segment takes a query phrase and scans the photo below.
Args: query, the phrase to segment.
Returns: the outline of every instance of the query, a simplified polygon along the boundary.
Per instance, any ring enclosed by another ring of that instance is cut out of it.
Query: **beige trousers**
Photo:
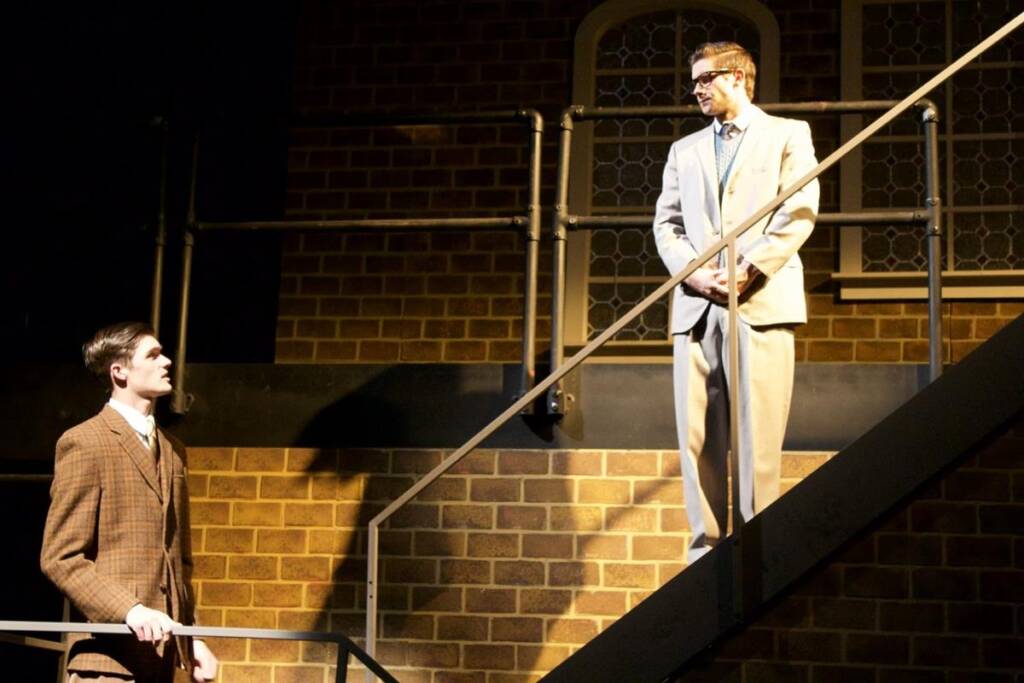
[[[736,380],[739,418],[739,446],[734,462],[734,512],[745,522],[778,498],[783,440],[790,407],[794,368],[794,335],[791,326],[754,328],[739,320],[739,369],[734,373],[728,362],[728,310],[713,304],[691,332],[674,336],[674,396],[686,510],[692,538],[686,557],[690,564],[707,552],[728,532],[730,427],[729,385]]]

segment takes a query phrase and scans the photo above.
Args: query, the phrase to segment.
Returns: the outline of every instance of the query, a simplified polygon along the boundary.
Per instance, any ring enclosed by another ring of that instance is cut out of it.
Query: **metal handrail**
[[[171,632],[175,635],[197,637],[243,638],[271,640],[285,640],[335,643],[338,647],[335,683],[345,683],[350,655],[354,655],[368,670],[387,683],[398,683],[397,679],[389,673],[365,651],[342,634],[322,632],[224,627],[190,626],[176,626]],[[130,627],[125,624],[112,624],[30,621],[0,621],[0,632],[59,633],[82,633],[120,635],[135,637]],[[64,645],[59,642],[25,636],[0,635],[0,640],[42,649],[64,651]]]
[[[697,105],[649,107],[604,108],[575,105],[565,109],[562,116],[555,207],[553,215],[552,327],[550,349],[550,366],[553,372],[564,362],[565,345],[564,340],[568,232],[573,230],[603,228],[650,227],[654,217],[634,215],[599,216],[573,215],[568,212],[568,192],[572,135],[575,122],[591,120],[673,118],[703,115]],[[930,379],[934,380],[942,373],[942,322],[939,301],[941,297],[941,216],[938,209],[939,185],[937,158],[937,106],[923,97],[912,105],[922,109],[926,154],[926,208],[922,211],[878,211],[819,214],[817,224],[846,225],[889,223],[926,223],[928,240],[929,358]],[[759,105],[764,111],[774,113],[824,113],[855,114],[889,110],[899,102],[889,100],[867,100],[863,101],[768,103]],[[575,401],[558,381],[550,390],[545,402],[549,414],[560,416],[567,413]]]
[[[195,248],[195,233],[219,230],[248,231],[273,230],[395,231],[482,230],[503,230],[522,231],[525,239],[522,352],[519,395],[527,392],[535,382],[536,329],[541,209],[540,200],[542,135],[544,126],[541,114],[536,109],[520,109],[512,111],[387,116],[381,115],[342,115],[328,114],[308,115],[299,120],[300,125],[341,127],[443,125],[458,125],[509,122],[523,122],[529,129],[528,200],[526,216],[417,219],[350,219],[328,220],[207,222],[197,219],[196,202],[199,141],[194,144],[187,222],[183,237],[182,269],[174,385],[170,406],[176,414],[187,414],[193,398],[186,390],[187,329],[193,253]],[[154,319],[159,320],[159,301],[154,294]]]
[[[843,157],[987,49],[1024,23],[1024,12],[1016,17],[930,79],[841,146],[820,163],[710,247],[687,266],[664,283],[601,333],[587,345],[511,405],[370,521],[368,538],[366,651],[372,656],[376,653],[377,589],[379,555],[379,526],[416,495],[457,463],[518,413],[580,364],[648,308],[657,302],[705,263],[724,249],[734,255],[737,239],[803,187],[835,164]],[[729,305],[730,329],[735,329],[737,294],[735,287],[735,258],[729,258]],[[938,231],[941,201],[936,194],[929,203],[929,229]],[[729,358],[734,361],[738,350],[736,335],[729,335]],[[738,437],[738,424],[733,413],[731,440],[734,452]],[[730,389],[730,410],[736,411],[735,382]],[[366,679],[372,683],[372,674],[368,673]]]

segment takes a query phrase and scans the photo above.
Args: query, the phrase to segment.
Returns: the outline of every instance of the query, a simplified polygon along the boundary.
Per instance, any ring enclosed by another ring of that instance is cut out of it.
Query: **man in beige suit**
[[[111,399],[98,415],[67,431],[58,441],[49,509],[40,560],[42,570],[89,622],[126,623],[137,636],[69,636],[67,682],[170,683],[176,664],[190,671],[195,682],[210,681],[216,677],[217,660],[202,641],[171,636],[175,625],[194,623],[194,600],[190,583],[192,568],[184,446],[156,427],[152,415],[155,399],[172,391],[168,371],[170,364],[151,328],[142,323],[123,323],[102,329],[82,348],[87,368],[110,381]]]
[[[727,534],[729,422],[728,385],[737,381],[740,443],[737,455],[738,500],[734,502],[744,522],[778,498],[782,442],[789,411],[794,365],[793,326],[806,322],[802,267],[797,251],[812,231],[818,204],[818,183],[814,180],[739,238],[737,262],[739,368],[727,367],[728,288],[725,251],[691,275],[674,293],[671,327],[674,345],[674,393],[687,514],[692,537],[686,560],[694,562]],[[756,69],[749,53],[736,43],[707,43],[690,56],[693,90],[703,113],[714,118],[711,125],[672,144],[667,160],[653,228],[660,256],[673,276],[816,165],[809,126],[804,122],[771,116],[752,104]]]

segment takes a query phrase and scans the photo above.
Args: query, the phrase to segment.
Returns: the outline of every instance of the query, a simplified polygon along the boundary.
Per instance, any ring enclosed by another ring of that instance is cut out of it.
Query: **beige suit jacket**
[[[738,149],[720,198],[715,158],[713,124],[672,144],[667,160],[653,228],[659,253],[671,275],[677,274],[707,248],[752,215],[817,164],[809,127],[805,122],[772,116],[753,106],[751,120]],[[811,233],[818,211],[819,187],[815,179],[739,238],[739,253],[765,275],[741,299],[738,315],[752,326],[804,323],[806,318],[802,265],[797,251]],[[671,334],[687,333],[700,319],[710,302],[680,286],[674,292]]]
[[[173,619],[184,624],[194,624],[194,600],[190,584],[192,571],[185,450],[181,443],[158,430],[161,471],[158,476],[155,459],[126,421],[108,405],[99,414],[64,433],[57,443],[54,477],[40,560],[42,570],[89,622],[123,623],[130,608],[139,603],[168,613]],[[138,675],[158,669],[164,648],[137,641],[134,636],[93,636],[72,633],[69,637],[68,670]],[[179,661],[191,667],[190,642],[182,638],[173,639]]]

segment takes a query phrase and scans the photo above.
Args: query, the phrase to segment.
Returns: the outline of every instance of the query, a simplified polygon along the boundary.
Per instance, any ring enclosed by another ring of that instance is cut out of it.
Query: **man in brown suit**
[[[98,415],[65,432],[57,443],[54,477],[40,561],[42,570],[90,622],[127,623],[137,637],[70,635],[66,680],[70,683],[101,682],[170,683],[176,664],[190,671],[195,682],[211,681],[216,677],[217,660],[202,641],[171,636],[175,625],[194,623],[194,599],[190,583],[192,563],[184,446],[156,427],[152,414],[156,398],[170,392],[169,361],[150,327],[142,323],[123,323],[102,329],[82,347],[87,368],[111,382],[111,399]]]

